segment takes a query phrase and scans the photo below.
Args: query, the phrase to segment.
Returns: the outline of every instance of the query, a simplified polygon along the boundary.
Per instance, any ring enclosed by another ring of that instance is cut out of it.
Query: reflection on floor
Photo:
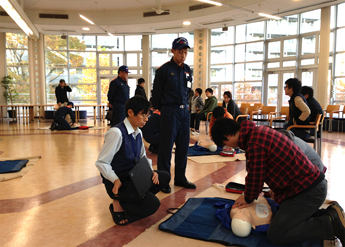
[[[38,128],[50,126],[50,121],[36,121],[26,125],[21,122],[11,122],[6,118],[0,125],[0,158],[32,156],[38,155],[42,156],[28,173],[21,178],[0,182],[0,246],[122,246],[128,243],[152,225],[167,215],[166,208],[181,206],[187,199],[200,193],[215,183],[223,183],[244,169],[245,165],[244,161],[201,164],[188,160],[187,173],[187,178],[198,186],[196,190],[188,190],[175,187],[171,182],[172,194],[158,194],[162,204],[158,212],[154,215],[146,219],[124,227],[114,225],[108,209],[110,202],[100,178],[99,173],[94,164],[102,146],[106,129],[91,130],[83,132],[38,130]],[[322,158],[328,169],[326,174],[328,182],[328,199],[339,201],[340,205],[345,205],[345,198],[342,193],[344,188],[343,175],[343,161],[345,157],[345,134],[336,132],[330,133],[324,131]],[[200,136],[190,136],[197,141],[208,138],[202,125]],[[93,125],[93,118],[82,123],[82,125]],[[157,156],[148,152],[148,156],[156,163]],[[96,126],[108,126],[97,120]]]

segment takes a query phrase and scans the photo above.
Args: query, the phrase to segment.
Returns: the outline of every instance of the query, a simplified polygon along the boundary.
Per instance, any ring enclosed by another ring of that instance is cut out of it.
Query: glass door
[[[302,86],[306,86],[313,87],[313,85],[316,85],[315,80],[316,82],[316,78],[317,72],[316,74],[316,69],[306,69],[302,70],[301,77]]]
[[[288,106],[288,101],[290,97],[286,95],[284,90],[285,82],[287,79],[295,77],[294,76],[294,72],[290,71],[283,71],[285,72],[279,71],[281,72],[269,72],[268,77],[268,105],[271,106],[276,106],[278,111],[280,110],[281,106]]]

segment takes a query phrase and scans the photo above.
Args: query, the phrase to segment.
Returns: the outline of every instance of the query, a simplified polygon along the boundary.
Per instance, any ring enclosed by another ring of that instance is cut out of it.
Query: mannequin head
[[[240,209],[238,208],[232,208],[230,211],[231,224],[231,228],[234,234],[239,237],[247,237],[251,233],[253,229],[258,232],[262,231],[262,226],[270,224],[273,216],[271,207],[265,198],[260,197],[252,203],[253,204],[248,207]]]
[[[246,221],[240,219],[234,218],[231,222],[231,227],[232,231],[236,236],[241,237],[247,237],[251,232],[251,228],[252,228],[251,224]]]
[[[253,219],[249,209],[247,208],[238,209],[240,208],[232,208],[230,212],[230,217],[232,218],[231,227],[233,232],[236,236],[243,237],[247,237],[250,233],[253,226],[254,230],[256,228],[253,222]]]

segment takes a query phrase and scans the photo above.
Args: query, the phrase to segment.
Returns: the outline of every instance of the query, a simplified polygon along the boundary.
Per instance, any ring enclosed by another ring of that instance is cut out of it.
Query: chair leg
[[[208,131],[209,127],[209,123],[206,119],[205,123],[206,131],[207,136],[209,134]]]
[[[321,128],[318,142],[319,143],[318,152],[318,153],[321,158],[322,144],[322,128]]]
[[[332,133],[332,119],[329,119],[329,133]]]

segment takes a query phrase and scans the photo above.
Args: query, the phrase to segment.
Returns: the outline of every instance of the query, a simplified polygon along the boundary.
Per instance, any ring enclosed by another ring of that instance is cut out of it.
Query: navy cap
[[[72,107],[73,109],[74,107],[74,103],[72,102],[68,102],[67,105],[71,105]]]
[[[119,74],[120,71],[124,71],[125,72],[130,73],[128,69],[128,67],[129,66],[123,65],[119,67],[118,72]]]
[[[180,50],[181,49],[186,48],[190,48],[188,44],[188,40],[187,39],[183,37],[178,37],[180,38],[176,38],[173,42],[172,45],[172,49]]]

